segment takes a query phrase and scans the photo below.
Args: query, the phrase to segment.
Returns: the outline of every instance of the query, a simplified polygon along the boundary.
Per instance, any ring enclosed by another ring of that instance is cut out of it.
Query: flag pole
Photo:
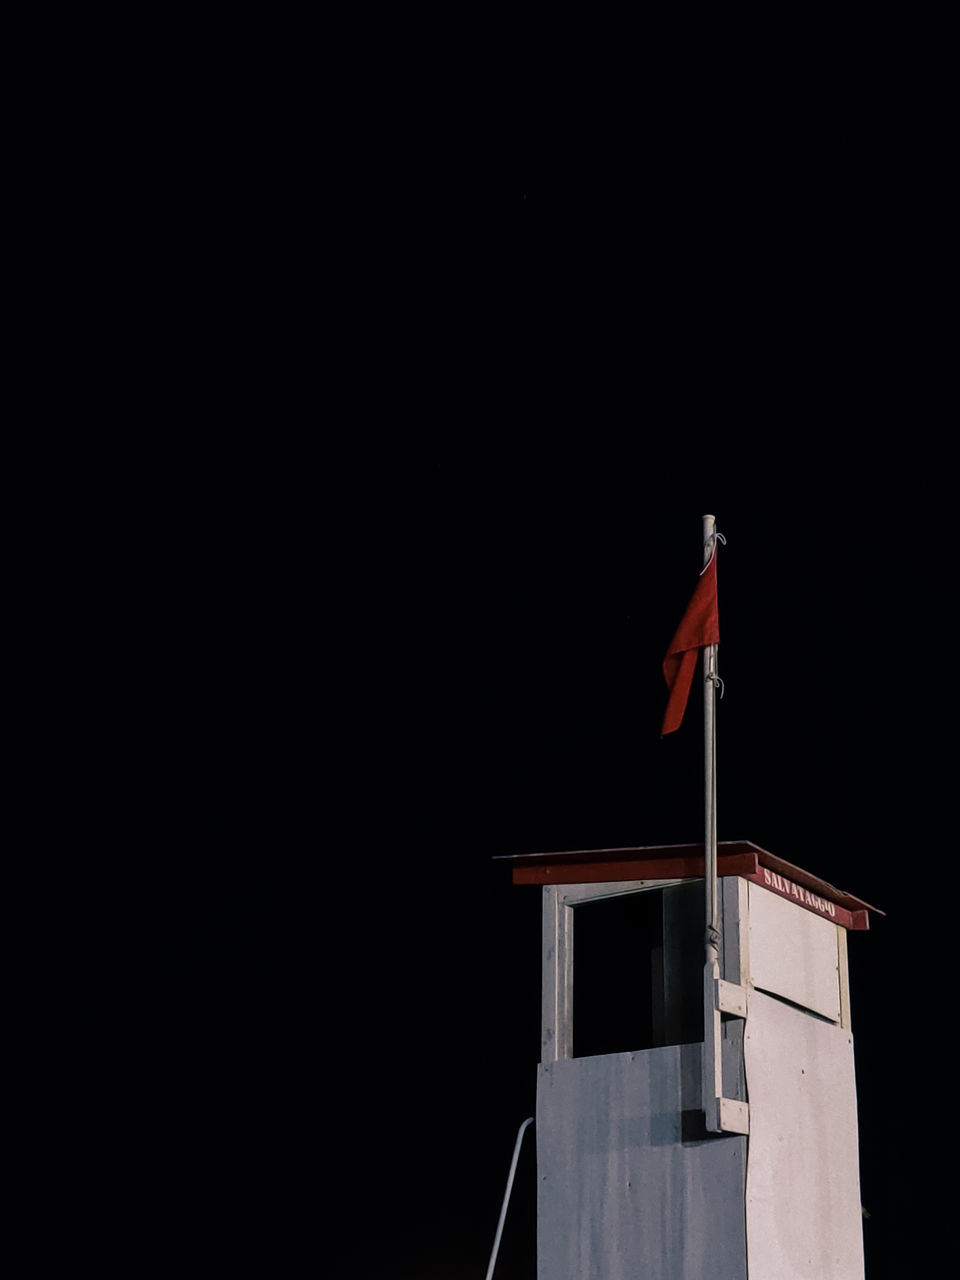
[[[716,785],[716,710],[717,644],[703,647],[704,706],[705,830],[706,922],[707,959],[717,963],[719,938],[717,896],[717,808]],[[703,515],[703,564],[705,568],[714,552],[716,539],[716,518],[712,515]]]
[[[716,705],[717,669],[717,644],[711,644],[703,648],[704,732],[705,905],[706,909],[704,991],[704,1047],[703,1099],[707,1130],[720,1132],[719,1100],[723,1094],[720,1064],[719,1018],[716,1014],[716,993],[720,976],[719,965],[720,930],[719,925],[717,872]],[[707,565],[716,548],[716,520],[714,515],[703,515],[703,566]]]

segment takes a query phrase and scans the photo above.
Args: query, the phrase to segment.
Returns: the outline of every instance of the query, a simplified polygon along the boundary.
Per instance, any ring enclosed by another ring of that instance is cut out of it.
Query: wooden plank
[[[832,922],[850,930],[864,930],[869,928],[869,915],[867,909],[852,911],[834,901],[815,892],[798,881],[794,881],[766,866],[761,866],[752,873],[744,873],[747,879],[775,894],[788,899],[806,910],[828,919]]]
[[[559,884],[613,882],[629,880],[657,880],[702,878],[704,874],[704,860],[701,855],[658,860],[621,860],[606,862],[539,864],[513,864],[513,884]],[[758,858],[755,853],[725,855],[718,857],[718,872],[720,876],[748,875],[757,874]]]
[[[689,1044],[635,1052],[582,1058],[540,1065],[537,1090],[538,1280],[634,1280],[645,1276],[674,1280],[746,1280],[744,1196],[747,1138],[735,1135],[707,1140],[700,1108],[701,1045]]]
[[[635,870],[632,878],[643,879],[652,876],[651,871],[638,869],[635,864],[642,863],[647,868],[676,860],[702,865],[704,846],[701,842],[672,845],[621,847],[508,855],[499,855],[493,860],[510,862],[515,870],[551,867],[552,871],[541,879],[522,875],[514,875],[514,883],[579,883],[598,878],[596,872],[591,876],[581,870],[589,865],[602,864],[602,879],[613,880],[625,877],[609,871],[610,864],[632,864]],[[718,854],[721,859],[749,853],[758,859],[757,866],[764,868],[776,878],[785,878],[814,897],[830,902],[845,912],[844,926],[848,928],[867,928],[867,913],[883,915],[882,911],[804,870],[777,857],[750,841],[719,841]],[[562,880],[558,867],[576,868],[577,873]],[[702,870],[688,873],[688,878],[703,874]]]
[[[879,909],[847,892],[839,889],[818,877],[766,851],[760,850],[760,867],[765,867],[807,889],[812,893],[831,901],[844,908],[851,913],[862,912],[872,912],[883,917],[885,913]]]
[[[840,984],[840,1000],[841,1014],[840,1023],[844,1028],[851,1029],[849,972],[847,938],[846,929],[841,928],[837,930],[838,938],[838,965]]]
[[[727,878],[721,885],[723,958],[722,973],[726,980],[743,985],[749,980],[749,910],[748,903],[749,881],[743,877]]]
[[[649,846],[626,846],[581,850],[568,850],[505,855],[495,855],[494,860],[521,864],[535,862],[573,862],[635,860],[661,860],[665,858],[699,856],[702,860],[704,853],[704,842],[692,842],[680,844]],[[748,841],[718,841],[719,854],[756,853],[765,857],[765,851]]]
[[[548,885],[543,891],[542,972],[541,998],[542,1010],[541,1059],[545,1062],[568,1058],[572,1052],[573,944],[572,909],[564,903],[557,888]]]
[[[837,1022],[841,1019],[840,991],[838,961],[838,926],[829,920],[799,909],[781,897],[751,884],[749,894],[750,985],[784,998]]]
[[[746,1192],[748,1271],[752,1280],[863,1280],[864,1268],[859,1180],[857,1113],[852,1039],[849,1030],[814,1017],[761,993],[751,991],[745,1041],[746,1078],[751,1116]]]
[[[717,979],[717,1007],[721,1013],[725,1013],[744,1019],[747,1015],[747,996],[746,989],[738,984],[732,983],[723,979]]]

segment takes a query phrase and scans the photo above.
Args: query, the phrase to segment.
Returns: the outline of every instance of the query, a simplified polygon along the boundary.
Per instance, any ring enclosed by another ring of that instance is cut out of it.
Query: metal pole
[[[704,703],[705,831],[706,927],[707,960],[717,962],[719,937],[718,924],[717,881],[716,716],[717,645],[709,645],[703,649]],[[703,566],[707,565],[715,549],[716,521],[714,515],[703,515]]]
[[[497,1259],[515,1174],[524,1135],[528,1126],[534,1122],[534,1117],[528,1117],[521,1125],[518,1131],[504,1196],[492,1251],[486,1275],[486,1280],[492,1280]]]
[[[717,881],[716,710],[717,645],[705,646],[703,651],[705,827],[705,923],[703,1106],[707,1131],[721,1132],[720,1101],[722,1094],[720,1028],[716,1002],[719,979],[719,946],[720,940]],[[716,542],[716,521],[714,515],[703,515],[703,562],[704,568],[714,553]]]

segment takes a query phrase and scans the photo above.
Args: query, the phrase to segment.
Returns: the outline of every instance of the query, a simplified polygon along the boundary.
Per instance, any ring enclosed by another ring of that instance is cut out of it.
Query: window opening
[[[691,882],[576,904],[573,910],[574,931],[573,1056],[583,1057],[702,1041],[702,993],[704,913],[702,880]]]

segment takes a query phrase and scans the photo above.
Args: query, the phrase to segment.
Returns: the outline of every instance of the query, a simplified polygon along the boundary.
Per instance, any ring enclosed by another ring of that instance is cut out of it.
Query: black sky
[[[185,300],[158,312],[159,375],[111,357],[110,406],[137,409],[135,439],[94,434],[56,452],[47,475],[78,512],[44,579],[55,622],[37,634],[43,679],[25,753],[33,826],[7,882],[24,1153],[9,1175],[10,1204],[34,1241],[36,1274],[78,1277],[269,1275],[480,1277],[487,1262],[516,1127],[533,1109],[539,1038],[537,890],[513,888],[496,855],[552,849],[683,842],[701,838],[701,743],[695,706],[681,732],[661,742],[662,656],[697,578],[701,515],[714,512],[727,541],[720,562],[719,838],[752,840],[888,912],[851,946],[868,1276],[899,1275],[937,1235],[944,1203],[931,1160],[949,1113],[951,742],[955,253],[943,151],[932,133],[905,125],[859,138],[795,125],[725,148],[700,137],[700,162],[663,143],[626,165],[617,146],[524,134],[511,162],[464,164],[415,208],[378,189],[353,202],[298,284],[281,249],[183,365],[179,343],[211,331]],[[528,1151],[498,1276],[531,1275],[531,1165]]]

